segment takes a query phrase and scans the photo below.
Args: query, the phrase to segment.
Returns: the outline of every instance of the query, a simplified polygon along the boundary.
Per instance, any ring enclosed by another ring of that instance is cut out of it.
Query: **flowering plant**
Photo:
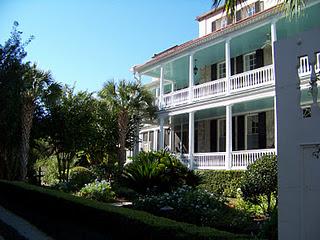
[[[83,197],[94,200],[105,202],[112,202],[115,198],[115,193],[111,190],[111,186],[110,183],[104,180],[100,181],[96,180],[94,182],[87,184],[77,193],[77,195]]]

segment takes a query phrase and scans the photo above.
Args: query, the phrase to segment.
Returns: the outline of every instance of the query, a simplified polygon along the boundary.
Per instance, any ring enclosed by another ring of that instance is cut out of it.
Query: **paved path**
[[[50,237],[45,234],[25,220],[9,211],[1,206],[0,207],[0,220],[6,224],[10,226],[17,231],[18,234],[25,238],[29,240],[52,240],[54,239]],[[0,234],[0,240],[4,240],[4,239]]]

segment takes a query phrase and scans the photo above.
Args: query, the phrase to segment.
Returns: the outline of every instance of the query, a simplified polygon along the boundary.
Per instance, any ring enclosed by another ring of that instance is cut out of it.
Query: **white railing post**
[[[226,74],[226,91],[227,95],[230,94],[230,81],[231,71],[231,67],[230,50],[230,38],[227,38],[225,44],[225,58]]]
[[[191,53],[189,56],[189,102],[192,102],[193,100],[193,93],[194,77],[194,53]]]
[[[232,105],[227,105],[226,108],[226,151],[225,168],[227,169],[231,169],[232,153]]]
[[[172,151],[173,147],[172,149],[173,142],[174,130],[174,128],[172,124],[172,118],[173,117],[169,116],[169,148],[172,153],[173,149]]]
[[[271,24],[271,34],[272,52],[272,56],[273,74],[272,72],[274,81],[276,80],[275,77],[275,53],[274,44],[277,40],[276,26],[276,22],[274,21],[272,21]],[[275,130],[274,136],[275,134],[274,141],[276,155],[277,153],[277,117],[276,99],[276,95],[275,93],[274,100],[274,132]]]
[[[164,76],[163,69],[164,71],[162,64],[160,67],[160,92],[159,96],[160,95],[159,99],[160,99],[159,103],[159,107],[161,110],[164,106],[164,101],[163,103],[164,99]]]
[[[190,169],[193,169],[193,163],[194,147],[194,112],[190,112],[189,115],[189,160],[190,164],[189,165]]]

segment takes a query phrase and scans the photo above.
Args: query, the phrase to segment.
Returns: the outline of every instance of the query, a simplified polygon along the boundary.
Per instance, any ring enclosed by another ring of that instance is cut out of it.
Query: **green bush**
[[[175,220],[187,222],[203,226],[208,226],[223,230],[227,230],[233,232],[249,233],[256,230],[255,225],[248,215],[238,210],[228,207],[225,203],[224,199],[216,195],[203,190],[197,189],[188,186],[184,186],[171,193],[165,193],[158,195],[143,196],[133,202],[133,207],[137,209],[147,211],[154,214],[167,217]]]
[[[237,193],[237,190],[240,186],[240,182],[241,178],[243,175],[244,171],[236,170],[197,170],[196,173],[200,178],[200,183],[197,188],[201,189],[206,190],[213,193],[227,197],[236,197]]]
[[[124,169],[123,176],[124,184],[128,187],[133,189],[138,192],[146,192],[149,190],[153,190],[159,192],[169,191],[174,189],[185,184],[192,185],[197,182],[197,178],[194,173],[185,166],[173,155],[168,152],[162,150],[157,152],[140,152],[137,156],[133,157],[132,162],[126,165]]]
[[[277,196],[277,161],[276,156],[272,155],[273,156],[264,156],[253,163],[253,164],[249,165],[247,171],[245,171],[243,177],[242,177],[240,186],[242,193],[243,198],[248,201],[255,204],[262,204],[261,197],[265,196],[267,200],[267,213],[270,213],[272,211],[271,204],[272,196]]]
[[[42,171],[43,171],[42,184],[50,186],[50,185],[54,185],[58,183],[59,182],[58,167],[57,160],[55,156],[53,156],[46,158],[37,160],[34,166],[36,172],[39,168],[40,166]]]
[[[91,182],[95,180],[96,177],[94,173],[87,168],[79,166],[78,166],[76,167],[75,167],[70,170],[69,185],[70,186],[72,190],[77,190],[81,189],[84,185]]]
[[[111,190],[111,186],[110,183],[104,180],[100,181],[96,180],[96,181],[85,185],[83,188],[81,188],[77,195],[88,199],[104,202],[113,202],[115,198],[115,193]]]
[[[160,239],[188,239],[192,240],[201,239],[219,239],[223,240],[232,239],[251,239],[246,235],[234,234],[206,227],[198,227],[194,225],[178,222],[155,216],[145,212],[129,209],[116,207],[106,204],[81,198],[57,191],[42,188],[19,182],[12,182],[0,181],[1,195],[0,204],[29,221],[55,239],[124,239],[128,238],[135,239],[151,239],[155,240]],[[20,204],[23,197],[24,204]]]

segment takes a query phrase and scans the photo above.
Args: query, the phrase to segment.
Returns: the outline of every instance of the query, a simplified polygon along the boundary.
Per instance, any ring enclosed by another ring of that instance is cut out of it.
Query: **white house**
[[[236,7],[237,11],[234,18],[227,17],[222,7],[210,11],[197,17],[199,24],[199,37],[156,54],[144,64],[133,66],[133,72],[139,76],[144,75],[152,77],[152,81],[145,85],[155,94],[156,100],[155,104],[159,107],[157,123],[145,124],[140,133],[140,140],[139,149],[147,151],[167,148],[178,155],[192,169],[244,169],[251,163],[263,155],[268,154],[277,154],[277,131],[275,101],[275,63],[273,43],[278,40],[287,38],[301,32],[320,26],[318,15],[320,11],[319,1],[309,1],[303,17],[296,20],[291,20],[287,18],[280,12],[278,0],[247,0]],[[308,94],[308,81],[310,77],[310,70],[307,56],[300,56],[299,61],[298,72],[301,81],[303,113],[307,118],[312,98]],[[316,72],[320,70],[320,53],[317,53]]]

